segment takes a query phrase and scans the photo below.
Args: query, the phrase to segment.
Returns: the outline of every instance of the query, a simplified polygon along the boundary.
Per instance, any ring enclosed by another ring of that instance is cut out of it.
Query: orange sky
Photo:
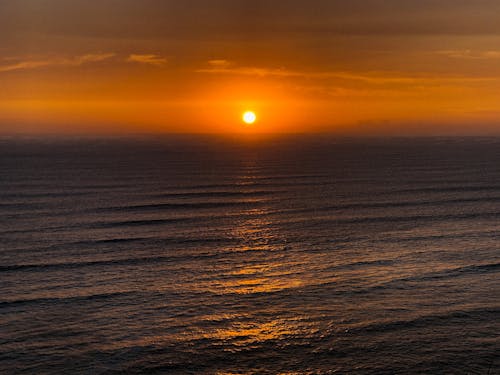
[[[0,133],[111,134],[165,132],[312,132],[323,131],[344,134],[446,135],[461,134],[499,134],[500,128],[500,2],[491,0],[410,0],[311,0],[239,0],[187,1],[133,0],[5,0],[0,3]],[[258,120],[253,128],[243,127],[240,114],[246,110],[255,110]]]

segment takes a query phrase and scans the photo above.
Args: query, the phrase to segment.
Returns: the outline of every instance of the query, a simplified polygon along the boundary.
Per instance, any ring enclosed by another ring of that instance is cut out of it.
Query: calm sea
[[[382,139],[337,139],[329,137],[288,136],[259,139],[250,137],[168,136],[152,139],[1,139],[0,148],[0,372],[7,374],[334,374],[500,374],[500,139],[476,138]]]

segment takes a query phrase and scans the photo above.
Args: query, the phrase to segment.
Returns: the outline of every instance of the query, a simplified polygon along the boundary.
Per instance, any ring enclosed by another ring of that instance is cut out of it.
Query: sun
[[[251,111],[245,111],[247,112],[243,113],[242,118],[243,122],[249,125],[254,124],[257,118],[255,113]]]

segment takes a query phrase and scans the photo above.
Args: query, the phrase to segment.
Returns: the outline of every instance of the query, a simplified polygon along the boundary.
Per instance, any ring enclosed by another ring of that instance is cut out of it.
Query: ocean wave
[[[49,304],[58,303],[81,302],[86,302],[96,300],[103,300],[110,299],[118,297],[129,297],[140,294],[140,292],[132,291],[118,291],[120,292],[101,293],[78,296],[52,297],[29,298],[23,299],[19,299],[7,301],[0,301],[0,308],[4,308],[28,304]]]
[[[392,189],[384,192],[381,194],[391,194],[389,195],[404,193],[440,193],[463,192],[469,192],[500,191],[500,185],[481,185],[479,186],[450,186],[438,187],[430,186],[414,188],[400,189]]]
[[[156,203],[140,205],[105,207],[100,207],[95,210],[99,212],[122,211],[145,211],[168,210],[186,210],[209,209],[248,206],[257,206],[269,202],[262,200],[256,201],[234,201],[212,202],[184,203]]]
[[[456,324],[455,320],[465,321],[472,320],[477,324],[478,321],[494,319],[500,318],[500,309],[492,307],[485,307],[483,308],[476,308],[460,310],[453,310],[440,314],[431,314],[419,316],[411,319],[381,322],[377,322],[370,324],[351,328],[348,330],[349,334],[363,334],[371,332],[383,332],[399,330],[412,329],[423,327],[429,328],[435,325],[444,326]]]
[[[222,258],[252,252],[287,251],[286,246],[279,246],[271,250],[267,247],[255,247],[251,249],[238,249],[238,247],[213,252],[193,253],[174,255],[137,257],[133,257],[118,259],[98,260],[75,262],[48,263],[26,264],[16,264],[0,266],[0,272],[23,271],[39,271],[65,269],[75,269],[87,267],[124,266],[137,266],[149,264],[156,264],[176,262],[189,261],[212,258]],[[160,240],[156,243],[157,247],[166,242],[177,244],[199,243],[220,242],[226,241],[231,242],[232,240],[219,239],[199,240],[181,239],[170,241]]]
[[[171,224],[175,224],[189,222],[195,222],[201,219],[197,217],[177,217],[179,218],[157,219],[131,220],[115,221],[104,221],[94,222],[73,226],[79,228],[85,228],[96,229],[101,228],[130,227],[151,226],[155,226]],[[68,228],[63,226],[61,229]]]
[[[227,190],[225,191],[214,191],[192,192],[161,193],[152,194],[148,194],[148,196],[160,198],[201,198],[224,197],[256,197],[273,195],[285,192],[281,190],[261,190],[239,191],[231,191]]]
[[[254,246],[251,250],[238,244],[241,241],[232,237],[209,237],[205,238],[185,237],[173,237],[171,238],[146,238],[114,239],[90,241],[79,241],[54,245],[37,250],[44,251],[57,249],[78,248],[84,246],[95,247],[93,246],[126,243],[140,243],[145,246],[156,248],[160,246],[175,245],[186,245],[190,244],[199,245],[225,245],[234,244],[234,247],[220,248],[216,251],[181,254],[162,255],[103,260],[94,260],[75,262],[45,263],[27,264],[13,264],[0,266],[0,272],[21,271],[39,271],[63,269],[76,269],[86,267],[119,266],[136,266],[148,264],[158,264],[168,262],[173,262],[192,261],[211,258],[223,258],[229,256],[234,256],[251,252],[287,251],[288,247],[284,245],[273,246],[272,249],[264,245],[260,247]],[[32,251],[35,249],[26,249],[26,251]],[[19,248],[13,251],[19,252]]]
[[[428,215],[420,215],[392,216],[390,215],[384,216],[352,217],[344,218],[335,218],[329,217],[314,219],[309,218],[300,220],[292,220],[285,223],[289,226],[294,224],[306,227],[316,226],[322,224],[370,224],[372,223],[377,224],[395,222],[405,223],[406,222],[413,222],[413,223],[425,221],[435,222],[435,221],[458,220],[481,219],[496,219],[500,217],[500,212],[472,212],[470,213],[450,214]]]
[[[426,281],[440,279],[446,279],[458,277],[469,274],[479,274],[492,272],[493,273],[500,271],[500,263],[487,263],[489,264],[470,265],[439,271],[426,273],[416,276],[405,278],[398,280],[406,282],[409,281]]]

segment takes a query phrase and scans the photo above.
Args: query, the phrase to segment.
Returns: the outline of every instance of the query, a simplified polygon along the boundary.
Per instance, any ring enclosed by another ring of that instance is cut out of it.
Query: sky
[[[368,135],[500,135],[500,2],[496,0],[120,0],[0,0],[0,134],[115,134],[144,133],[321,132]],[[259,120],[251,127],[242,125],[241,114],[247,110],[255,111]]]

